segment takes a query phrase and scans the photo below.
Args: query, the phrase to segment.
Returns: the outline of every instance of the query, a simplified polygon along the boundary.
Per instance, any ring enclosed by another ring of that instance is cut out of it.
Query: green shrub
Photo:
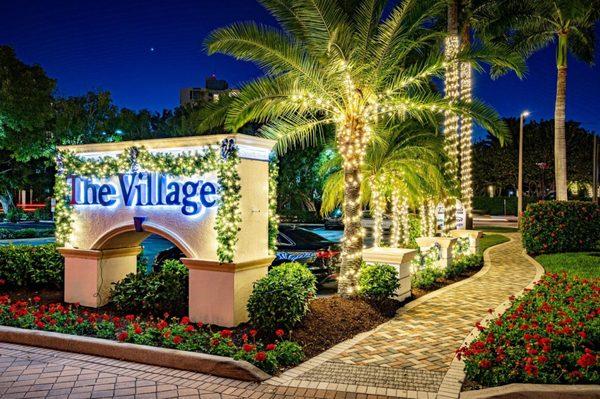
[[[140,313],[160,316],[166,313],[173,315],[187,315],[188,297],[188,269],[178,261],[168,260],[163,263],[163,269],[147,274],[145,272],[131,273],[122,280],[114,284],[111,294],[111,301],[120,312],[127,313]]]
[[[256,326],[264,331],[270,332],[278,328],[283,328],[290,331],[307,313],[309,300],[313,297],[316,291],[316,280],[307,267],[296,263],[285,263],[274,268],[263,278],[255,282],[247,306],[250,319]]]
[[[600,240],[600,205],[596,205],[590,202],[570,201],[543,201],[528,206],[520,222],[523,244],[528,253],[533,254],[586,251],[594,249]]]
[[[483,257],[478,254],[474,254],[470,255],[465,255],[453,258],[452,263],[444,270],[444,274],[446,278],[451,278],[459,276],[465,272],[471,269],[477,268],[482,266],[483,262]]]
[[[316,294],[316,279],[313,273],[308,269],[306,265],[298,262],[289,262],[273,268],[268,273],[276,278],[281,278],[282,275],[287,274],[293,275],[299,282],[311,298]]]
[[[360,274],[358,281],[359,289],[360,294],[369,298],[379,300],[383,300],[395,296],[395,292],[399,286],[398,273],[395,267],[388,264],[374,263],[376,264],[367,264],[363,263],[361,267]]]
[[[304,356],[303,350],[301,346],[295,342],[289,341],[283,341],[278,343],[274,351],[277,362],[280,366],[286,367],[293,366],[299,364],[303,360]]]
[[[444,271],[436,266],[427,266],[420,270],[419,270],[412,274],[411,279],[411,283],[413,288],[427,289],[433,287],[435,284],[437,279],[444,276]]]
[[[20,208],[17,207],[13,207],[8,210],[6,216],[9,222],[13,223],[17,223],[18,222],[25,216],[24,211]]]
[[[58,288],[62,287],[64,272],[64,262],[62,257],[56,249],[56,244],[48,244],[36,246],[0,246],[0,279],[5,280],[6,285],[10,287],[54,287]]]

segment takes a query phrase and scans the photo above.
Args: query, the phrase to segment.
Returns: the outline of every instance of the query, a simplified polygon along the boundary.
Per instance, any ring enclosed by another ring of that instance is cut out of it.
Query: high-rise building
[[[231,95],[237,93],[238,89],[230,89],[227,80],[218,79],[214,74],[205,79],[205,88],[191,87],[180,89],[180,105],[185,106],[203,101],[218,101],[220,95]]]

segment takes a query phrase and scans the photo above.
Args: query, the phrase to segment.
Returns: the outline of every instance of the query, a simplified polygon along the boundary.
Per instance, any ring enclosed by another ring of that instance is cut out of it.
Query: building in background
[[[199,102],[218,101],[219,97],[223,95],[234,95],[239,91],[236,89],[230,89],[227,80],[218,79],[214,74],[205,79],[205,88],[190,87],[180,89],[180,106],[184,106],[196,104]]]

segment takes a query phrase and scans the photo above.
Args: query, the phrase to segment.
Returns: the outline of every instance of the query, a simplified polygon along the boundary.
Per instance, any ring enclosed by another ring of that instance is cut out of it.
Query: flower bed
[[[465,362],[466,373],[469,380],[486,387],[520,382],[527,383],[561,384],[568,383],[600,383],[600,367],[598,361],[598,353],[600,349],[600,280],[585,280],[569,278],[565,275],[547,274],[534,288],[512,304],[506,312],[491,322],[488,328],[477,325],[481,332],[480,336],[470,344],[459,349],[458,354]]]
[[[302,348],[298,344],[284,339],[286,333],[282,330],[274,331],[274,341],[266,343],[258,339],[256,330],[244,328],[236,330],[224,329],[214,330],[211,326],[190,322],[189,318],[169,318],[167,314],[158,319],[142,319],[134,314],[122,317],[92,312],[75,305],[51,304],[42,304],[40,296],[28,301],[12,301],[8,295],[2,295],[0,299],[0,325],[29,329],[40,330],[93,337],[137,344],[212,354],[249,362],[269,373],[274,373],[281,367],[288,367],[299,363],[303,358]]]

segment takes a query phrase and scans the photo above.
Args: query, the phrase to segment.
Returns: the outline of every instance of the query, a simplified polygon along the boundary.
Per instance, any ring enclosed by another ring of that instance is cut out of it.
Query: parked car
[[[342,210],[338,209],[334,211],[329,215],[325,216],[324,221],[324,225],[325,229],[330,230],[340,230],[344,228],[344,225],[342,219]]]
[[[330,215],[325,217],[324,222],[324,227],[328,230],[333,229],[337,229],[339,230],[344,228],[341,211],[335,211]],[[362,214],[361,220],[361,224],[363,228],[373,229],[374,225],[374,221],[372,217],[371,211],[365,209]],[[392,222],[390,216],[386,214],[383,215],[382,227],[384,231],[390,230]]]
[[[305,263],[309,269],[315,276],[319,285],[336,279],[336,273],[338,269],[341,258],[339,245],[309,230],[293,225],[280,225],[277,239],[278,245],[276,257],[271,266],[275,266],[287,262],[296,262]],[[168,259],[179,259],[185,256],[176,246],[157,253],[152,269],[158,270],[163,262]]]
[[[309,269],[315,276],[319,285],[332,280],[336,280],[336,275],[341,259],[339,245],[309,230],[293,225],[280,225],[277,239],[278,247],[276,258],[273,262],[273,266],[287,262],[296,262],[305,263]]]

